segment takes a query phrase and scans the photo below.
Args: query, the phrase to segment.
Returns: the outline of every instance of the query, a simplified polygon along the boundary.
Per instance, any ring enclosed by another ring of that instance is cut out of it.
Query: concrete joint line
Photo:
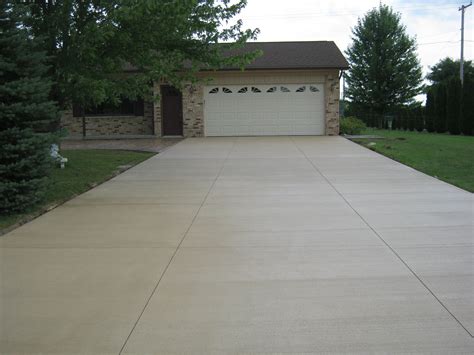
[[[335,191],[346,203],[359,217],[370,229],[382,242],[410,272],[420,283],[450,315],[467,333],[472,339],[474,336],[461,322],[447,307],[434,293],[422,280],[400,255],[385,241],[382,237],[362,216],[349,202],[344,196],[317,167],[309,158],[304,152],[296,143],[292,138],[293,143],[296,147],[311,165],[326,181]]]
[[[224,168],[226,163],[234,148],[236,143],[234,138],[233,144],[228,154],[224,160],[220,169],[217,175],[213,181],[192,220],[171,257],[169,261],[158,280],[151,293],[147,299],[143,308],[123,344],[119,352],[119,355],[122,354],[128,341],[133,333],[140,320],[149,304],[152,298],[156,292],[160,283],[167,271],[182,244],[195,221],[201,209],[205,203],[210,193],[221,174]]]

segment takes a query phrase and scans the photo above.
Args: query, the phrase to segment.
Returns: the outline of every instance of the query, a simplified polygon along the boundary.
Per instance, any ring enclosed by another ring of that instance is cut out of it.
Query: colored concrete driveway
[[[214,354],[227,353],[474,353],[473,195],[425,175],[339,137],[189,138],[104,184],[0,238],[0,352],[4,354],[35,353],[163,354],[170,353]]]

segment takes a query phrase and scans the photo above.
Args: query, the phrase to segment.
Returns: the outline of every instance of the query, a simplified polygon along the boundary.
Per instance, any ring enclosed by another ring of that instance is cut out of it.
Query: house
[[[124,100],[120,107],[109,108],[103,107],[83,113],[73,110],[65,112],[62,118],[62,126],[68,130],[70,136],[102,137],[107,136],[173,136],[196,137],[206,136],[315,135],[337,135],[339,131],[339,81],[342,70],[348,69],[348,63],[333,41],[313,41],[311,42],[259,42],[247,43],[243,50],[263,50],[263,55],[247,65],[244,71],[237,68],[226,68],[216,71],[203,71],[198,74],[203,80],[201,84],[187,85],[181,92],[173,87],[156,83],[153,90],[160,93],[161,99],[156,103],[140,101],[132,102]]]

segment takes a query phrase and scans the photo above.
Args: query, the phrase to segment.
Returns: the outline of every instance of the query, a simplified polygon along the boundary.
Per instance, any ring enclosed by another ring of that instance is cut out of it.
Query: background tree
[[[185,82],[195,82],[198,69],[214,69],[230,65],[242,66],[259,54],[249,53],[226,55],[226,51],[240,46],[248,40],[256,38],[258,30],[243,29],[241,20],[234,20],[246,4],[246,0],[193,0],[189,1],[175,0],[146,1],[142,0],[69,0],[62,1],[38,0],[31,1],[29,25],[36,36],[43,36],[46,50],[53,60],[51,71],[54,81],[52,96],[64,108],[70,105],[71,101],[85,105],[98,105],[106,101],[117,102],[123,97],[133,99],[150,95],[150,82],[164,80],[179,87]],[[124,69],[128,70],[129,75],[122,74]]]
[[[434,132],[435,128],[434,127],[435,116],[434,99],[433,91],[432,90],[428,90],[426,96],[426,101],[425,122],[426,128],[428,132]]]
[[[459,134],[461,129],[462,115],[461,107],[462,103],[462,88],[461,83],[459,77],[452,77],[447,81],[446,94],[446,112],[447,128],[450,134]]]
[[[447,128],[446,118],[447,90],[447,86],[445,82],[442,82],[432,88],[433,92],[434,102],[434,112],[435,110],[434,123],[435,131],[439,133],[443,133],[447,131],[448,127]]]
[[[452,78],[459,78],[460,68],[460,61],[458,60],[455,61],[448,57],[441,60],[436,64],[432,67],[430,73],[425,77],[434,85],[435,85],[441,82],[447,81]],[[474,79],[474,68],[471,61],[464,61],[464,76],[465,80]]]
[[[382,115],[398,107],[414,102],[414,97],[422,90],[422,70],[416,52],[416,42],[406,34],[406,28],[401,22],[400,14],[394,12],[389,6],[381,5],[367,13],[352,30],[352,38],[353,42],[346,52],[350,65],[350,69],[347,76],[347,96],[355,106],[363,110],[372,110],[377,114]]]
[[[466,135],[474,135],[474,77],[466,77],[463,86],[462,95],[463,93],[462,100],[462,133]]]
[[[39,128],[44,126],[57,117],[57,111],[54,103],[47,98],[52,84],[46,77],[47,69],[45,52],[40,49],[37,42],[31,38],[27,30],[19,26],[18,7],[12,7],[10,3],[2,1],[0,5],[0,158],[0,213],[8,213],[20,211],[25,209],[41,199],[50,165],[49,148],[49,140],[47,136],[36,132]]]

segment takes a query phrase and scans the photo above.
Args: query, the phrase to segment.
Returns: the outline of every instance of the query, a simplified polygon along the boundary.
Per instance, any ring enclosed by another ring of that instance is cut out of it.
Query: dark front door
[[[164,136],[182,136],[183,132],[183,125],[182,102],[182,96],[181,92],[177,89],[171,86],[161,86],[162,102],[162,127]]]

